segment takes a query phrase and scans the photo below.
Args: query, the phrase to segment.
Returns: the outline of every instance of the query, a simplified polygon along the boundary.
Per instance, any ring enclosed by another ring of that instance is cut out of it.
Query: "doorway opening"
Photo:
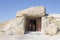
[[[41,31],[41,18],[40,17],[38,18],[26,18],[26,22],[25,29],[25,33],[28,32],[37,31]]]
[[[28,23],[28,29],[26,30],[31,31],[36,31],[36,20],[29,20]]]

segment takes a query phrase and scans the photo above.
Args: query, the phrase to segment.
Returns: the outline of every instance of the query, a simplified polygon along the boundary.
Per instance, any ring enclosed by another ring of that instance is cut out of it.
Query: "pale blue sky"
[[[17,17],[16,16],[16,12],[19,10],[25,9],[33,6],[42,6],[40,5],[45,6],[46,10],[46,13],[52,14],[53,13],[60,13],[60,0],[0,0],[0,22],[10,19]]]

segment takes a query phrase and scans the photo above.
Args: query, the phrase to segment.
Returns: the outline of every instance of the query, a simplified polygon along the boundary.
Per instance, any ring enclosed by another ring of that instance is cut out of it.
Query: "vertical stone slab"
[[[22,17],[18,17],[17,20],[17,27],[19,27],[17,31],[18,34],[24,34],[25,30],[25,17],[23,15]]]
[[[37,30],[37,31],[41,31],[41,26],[42,28],[41,23],[41,18],[37,18],[36,23],[37,28],[36,26]]]
[[[42,25],[41,23],[42,27],[41,28],[41,33],[44,34],[45,34],[45,30],[47,27],[49,23],[47,19],[45,17],[45,16],[41,18]]]

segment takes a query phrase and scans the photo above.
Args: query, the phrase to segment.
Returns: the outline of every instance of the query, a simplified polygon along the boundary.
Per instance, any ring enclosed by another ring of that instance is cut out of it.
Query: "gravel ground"
[[[0,34],[0,40],[60,40],[60,35],[50,36],[48,35],[44,35],[37,32],[33,32],[28,34],[22,35],[14,35],[2,34],[4,33]]]

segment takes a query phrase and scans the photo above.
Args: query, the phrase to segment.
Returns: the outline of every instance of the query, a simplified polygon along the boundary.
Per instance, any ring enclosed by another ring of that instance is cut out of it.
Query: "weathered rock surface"
[[[17,17],[24,16],[36,17],[40,17],[45,15],[46,13],[46,11],[44,7],[42,6],[36,6],[38,7],[33,7],[20,11],[18,11],[16,15]]]
[[[42,17],[42,29],[44,34],[46,31],[46,34],[53,35],[55,35],[59,33],[60,31],[60,16],[55,14],[51,14],[53,15],[47,15],[49,16]]]
[[[0,26],[1,29],[0,30],[2,32],[4,32],[8,34],[14,34],[12,33],[17,34],[24,34],[24,28],[23,30],[24,23],[23,16],[22,18],[18,18],[7,21],[4,25]]]
[[[52,23],[53,24],[49,24],[45,31],[46,34],[51,35],[56,35],[58,32],[58,26]]]

